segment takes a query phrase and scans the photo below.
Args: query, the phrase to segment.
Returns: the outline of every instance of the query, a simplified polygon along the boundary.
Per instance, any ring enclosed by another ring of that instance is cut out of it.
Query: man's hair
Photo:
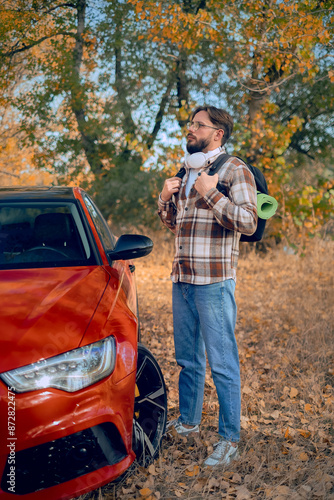
[[[210,120],[214,126],[224,131],[224,136],[223,136],[221,145],[223,146],[227,141],[231,135],[233,130],[233,119],[229,113],[226,110],[217,108],[214,106],[203,105],[205,106],[199,106],[192,112],[191,121],[197,113],[201,111],[205,111],[208,113]]]

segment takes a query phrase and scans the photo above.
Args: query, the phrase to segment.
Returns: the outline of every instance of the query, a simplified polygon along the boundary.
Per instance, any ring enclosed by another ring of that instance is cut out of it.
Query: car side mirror
[[[109,256],[111,260],[128,260],[137,258],[142,257],[148,255],[152,251],[153,247],[153,243],[151,239],[143,235],[131,234],[125,234],[120,236],[115,246],[114,250],[108,252],[108,256]]]

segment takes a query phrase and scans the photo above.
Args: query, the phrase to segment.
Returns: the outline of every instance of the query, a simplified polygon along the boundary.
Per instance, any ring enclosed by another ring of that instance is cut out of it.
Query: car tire
[[[165,432],[167,416],[167,396],[165,382],[160,367],[151,352],[139,342],[138,350],[135,401],[133,423],[133,434],[132,445],[139,465],[146,467],[159,453],[161,440]]]

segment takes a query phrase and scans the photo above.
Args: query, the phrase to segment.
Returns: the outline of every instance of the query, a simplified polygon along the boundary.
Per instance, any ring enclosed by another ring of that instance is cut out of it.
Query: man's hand
[[[209,190],[216,187],[219,179],[217,172],[214,176],[210,176],[205,172],[200,172],[195,182],[194,186],[198,193],[202,195],[203,198]]]
[[[173,195],[179,191],[181,183],[181,179],[177,177],[172,177],[174,178],[167,179],[164,184],[163,189],[161,193],[161,197],[162,201],[167,202],[171,199]]]

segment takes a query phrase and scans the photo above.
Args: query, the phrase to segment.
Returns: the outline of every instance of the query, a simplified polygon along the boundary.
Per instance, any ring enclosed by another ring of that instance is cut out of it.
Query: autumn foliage
[[[6,0],[0,4],[0,102],[1,162],[8,158],[7,149],[17,143],[18,152],[12,173],[4,170],[8,185],[19,172],[40,170],[52,175],[41,180],[62,184],[76,183],[86,188],[95,196],[105,215],[117,221],[126,219],[154,225],[157,196],[164,179],[177,171],[183,156],[185,124],[193,107],[204,102],[227,108],[234,117],[236,125],[228,151],[243,157],[263,170],[268,181],[270,193],[279,200],[279,210],[266,235],[295,245],[300,235],[315,235],[327,231],[333,208],[333,145],[334,75],[331,56],[333,49],[333,3],[327,0],[253,0],[229,2],[222,0],[125,1],[109,0],[96,4],[88,0],[75,0],[70,2]]]

